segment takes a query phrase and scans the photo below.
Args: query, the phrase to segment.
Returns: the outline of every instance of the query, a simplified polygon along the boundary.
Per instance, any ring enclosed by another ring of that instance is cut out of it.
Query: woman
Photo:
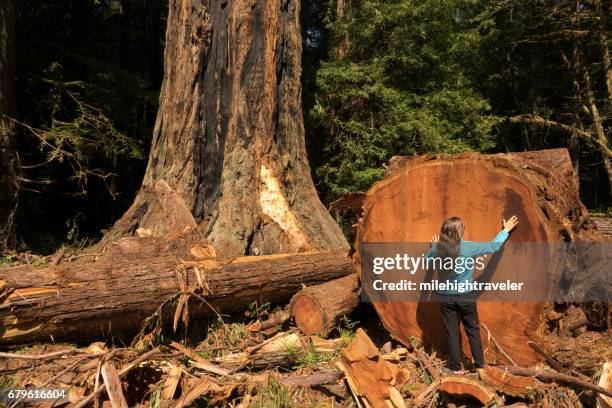
[[[444,280],[459,284],[473,282],[473,275],[474,257],[480,256],[495,252],[500,249],[518,223],[518,219],[515,215],[508,220],[502,219],[503,228],[491,242],[472,242],[463,240],[465,227],[460,217],[451,217],[444,221],[441,227],[440,236],[434,235],[431,242],[432,247],[427,257],[432,258],[440,257],[443,261],[449,258],[453,260],[450,270],[441,269],[439,272],[445,275]],[[448,364],[448,369],[454,374],[463,374],[461,367],[461,343],[459,331],[459,318],[465,329],[476,368],[484,368],[484,362],[483,349],[480,334],[480,327],[474,293],[469,291],[448,290],[438,292],[438,296],[449,349],[450,358]],[[470,286],[464,284],[464,288]]]

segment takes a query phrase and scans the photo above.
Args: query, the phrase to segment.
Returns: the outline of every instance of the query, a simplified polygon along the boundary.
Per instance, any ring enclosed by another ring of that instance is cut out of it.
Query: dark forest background
[[[590,209],[605,212],[610,209],[610,175],[609,153],[612,121],[612,72],[607,51],[612,18],[608,1],[522,0],[320,0],[302,2],[303,56],[303,106],[310,163],[318,192],[325,204],[346,192],[364,190],[382,176],[382,165],[393,155],[468,151],[500,152],[569,147],[580,179],[581,198]],[[15,135],[21,168],[19,202],[16,227],[22,248],[47,254],[63,245],[83,245],[100,237],[131,203],[141,183],[154,125],[163,71],[166,0],[18,0],[16,4],[16,119]]]

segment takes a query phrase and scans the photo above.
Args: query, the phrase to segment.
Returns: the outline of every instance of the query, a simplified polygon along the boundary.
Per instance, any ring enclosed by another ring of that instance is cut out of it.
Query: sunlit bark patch
[[[295,215],[293,214],[283,193],[278,179],[273,175],[271,170],[263,164],[260,169],[260,205],[263,213],[272,219],[287,235],[292,242],[294,249],[300,250],[309,246],[308,239],[304,234]]]

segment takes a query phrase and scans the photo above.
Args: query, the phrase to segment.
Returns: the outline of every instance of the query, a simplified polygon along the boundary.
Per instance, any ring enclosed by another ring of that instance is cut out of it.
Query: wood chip
[[[392,384],[395,378],[394,374],[398,370],[392,363],[381,358],[376,347],[372,341],[362,329],[357,329],[354,339],[341,351],[341,360],[337,365],[345,374],[348,383],[358,405],[376,408],[386,408],[390,407],[403,408],[404,404],[399,392]]]
[[[612,361],[607,361],[609,362],[604,363],[602,370],[602,374],[599,381],[598,385],[604,389],[612,391]],[[612,408],[612,397],[606,396],[598,393],[597,400],[597,408]]]
[[[101,372],[103,380],[106,385],[106,389],[112,408],[128,408],[127,403],[123,394],[121,383],[117,372],[112,362],[106,361],[102,366]]]
[[[178,366],[172,365],[170,370],[164,381],[164,385],[161,396],[163,400],[172,400],[176,392],[177,387],[182,373],[182,367]]]
[[[227,400],[235,387],[235,385],[229,385],[221,386],[215,383],[211,380],[205,377],[193,381],[191,386],[179,399],[174,408],[182,408],[189,405],[198,398],[203,395],[211,395],[214,397],[213,404]]]

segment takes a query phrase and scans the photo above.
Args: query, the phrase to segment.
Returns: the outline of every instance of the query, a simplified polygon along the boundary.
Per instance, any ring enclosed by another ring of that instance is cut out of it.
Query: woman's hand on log
[[[436,244],[438,241],[439,243],[439,236],[437,235],[433,235],[430,241],[430,246],[432,246]]]
[[[508,220],[504,219],[502,220],[503,226],[504,229],[509,233],[515,228],[519,221],[518,222],[518,218],[515,214],[509,219]]]

